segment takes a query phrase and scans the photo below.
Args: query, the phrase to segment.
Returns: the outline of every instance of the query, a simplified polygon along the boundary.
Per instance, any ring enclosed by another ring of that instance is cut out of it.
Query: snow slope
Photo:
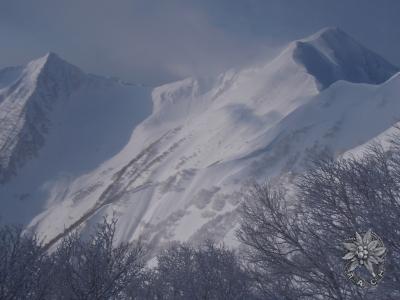
[[[6,200],[7,214],[15,218],[23,215],[18,205],[10,205],[10,201],[34,204],[39,194],[45,202],[26,218],[30,226],[45,235],[48,241],[54,242],[64,230],[85,229],[105,214],[118,216],[119,222],[117,237],[121,240],[130,240],[142,235],[155,244],[176,240],[190,240],[196,242],[206,238],[232,241],[233,230],[237,223],[237,209],[240,199],[240,189],[251,177],[261,181],[267,177],[284,175],[294,171],[301,171],[302,161],[307,150],[329,148],[338,155],[367,142],[392,126],[400,115],[400,105],[397,100],[400,93],[400,77],[398,69],[361,45],[339,29],[327,28],[303,40],[293,42],[274,60],[237,71],[230,70],[214,78],[204,79],[190,78],[156,88],[152,91],[153,111],[143,122],[134,121],[123,128],[112,128],[112,132],[120,134],[120,130],[132,133],[124,145],[115,146],[110,129],[110,135],[97,135],[120,150],[100,157],[78,172],[62,167],[67,157],[62,157],[52,171],[34,183],[29,183],[40,166],[47,164],[47,157],[60,157],[58,145],[70,148],[70,159],[90,157],[98,141],[92,141],[86,152],[78,151],[84,138],[73,146],[65,140],[66,132],[78,132],[69,113],[65,113],[64,129],[54,139],[51,147],[50,131],[48,139],[39,153],[47,153],[45,158],[33,158],[30,164],[20,170],[15,177],[1,187],[0,196],[15,194],[23,185],[24,200]],[[88,122],[99,123],[101,113],[96,111],[90,118],[82,118],[82,126]],[[7,75],[0,82],[7,82],[12,75]],[[119,112],[109,114],[119,118]],[[141,103],[147,102],[144,94]],[[80,111],[81,104],[75,107]]]
[[[150,89],[141,87],[126,85],[117,81],[84,73],[78,68],[66,62],[51,52],[43,57],[29,63],[25,66],[5,69],[0,72],[0,182],[0,217],[6,221],[28,223],[38,213],[42,212],[48,204],[48,199],[54,194],[68,187],[59,182],[67,182],[72,178],[76,178],[95,168],[104,161],[118,153],[128,141],[134,127],[151,113]]]

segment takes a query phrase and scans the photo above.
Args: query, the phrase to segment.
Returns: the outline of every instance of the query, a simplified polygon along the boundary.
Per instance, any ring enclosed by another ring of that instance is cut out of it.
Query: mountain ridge
[[[51,124],[61,122],[60,127],[51,128],[44,147],[38,152],[39,156],[21,169],[10,182],[0,185],[0,198],[14,197],[0,206],[13,218],[22,215],[19,208],[26,212],[24,219],[29,228],[34,228],[48,240],[62,236],[64,229],[77,229],[85,231],[103,215],[116,216],[119,220],[116,238],[120,241],[128,241],[143,235],[153,246],[174,240],[198,242],[207,238],[234,243],[233,233],[237,222],[241,188],[250,179],[262,180],[273,177],[282,177],[283,182],[290,182],[293,174],[302,170],[301,164],[308,150],[329,147],[337,157],[370,140],[397,122],[396,115],[400,110],[395,100],[400,91],[397,83],[398,69],[366,49],[338,29],[326,29],[308,38],[293,42],[274,59],[265,64],[225,72],[213,79],[189,78],[153,89],[126,95],[126,103],[131,103],[130,96],[153,108],[152,112],[139,107],[122,107],[113,111],[114,102],[96,100],[105,88],[101,83],[85,85],[90,91],[78,97],[74,94],[53,118]],[[330,74],[327,78],[316,72],[310,72],[310,58],[316,58],[318,67]],[[107,145],[112,148],[92,160],[97,150],[93,145]],[[50,66],[47,75],[53,78],[63,78]],[[126,119],[117,127],[109,128],[116,117]],[[36,171],[43,177],[34,183],[30,182]],[[23,200],[15,200],[14,194],[24,194]],[[126,136],[123,140],[115,140],[116,133]],[[82,130],[88,123],[92,124],[85,135]],[[108,94],[113,100],[119,99],[120,94]],[[135,113],[140,115],[133,123],[129,121]],[[110,120],[107,126],[100,126],[106,118]],[[46,200],[35,205],[40,197]],[[52,171],[42,171],[43,166]],[[48,91],[55,85],[48,84]],[[34,213],[28,213],[33,206]],[[0,135],[4,132],[0,125]]]
[[[128,86],[117,80],[85,73],[79,68],[67,62],[54,53],[50,52],[45,55],[22,66],[13,68],[18,71],[13,78],[9,75],[6,81],[0,79],[0,83],[8,81],[8,85],[3,87],[0,91],[0,124],[3,134],[0,139],[0,182],[4,182],[16,175],[17,169],[36,156],[45,143],[46,137],[52,125],[49,117],[53,112],[55,106],[60,105],[73,95],[83,89],[93,89],[105,87],[120,87]],[[135,85],[130,85],[134,88],[142,88]]]
[[[307,38],[295,41],[296,47],[293,54],[296,60],[298,60],[304,65],[308,72],[318,79],[322,89],[328,88],[331,84],[339,80],[344,80],[356,83],[362,83],[379,84],[385,81],[399,71],[399,68],[391,64],[374,52],[366,48],[359,43],[339,28],[334,27],[332,28],[326,28]]]

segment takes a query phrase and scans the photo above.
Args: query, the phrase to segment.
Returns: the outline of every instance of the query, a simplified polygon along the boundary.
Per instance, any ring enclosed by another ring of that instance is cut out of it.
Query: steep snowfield
[[[64,189],[68,189],[68,182],[96,168],[99,164],[117,154],[127,143],[134,127],[151,113],[150,89],[122,84],[116,81],[87,74],[64,61],[56,55],[51,53],[22,67],[10,68],[0,71],[0,81],[2,85],[0,92],[0,181],[4,182],[0,187],[0,218],[6,221],[29,223],[33,217],[44,210],[50,199],[61,197]]]
[[[304,65],[309,73],[319,78],[320,88],[323,89],[340,79],[356,83],[367,83],[376,84],[384,82],[388,79],[388,74],[393,74],[399,69],[391,65],[376,54],[365,48],[341,30],[337,28],[324,29],[305,39],[297,42],[297,48],[294,54],[295,59]]]
[[[49,114],[53,110],[55,101],[68,97],[71,91],[78,89],[82,82],[83,76],[79,69],[61,61],[55,54],[47,54],[46,56],[31,62],[25,67],[8,68],[0,72],[0,83],[2,87],[0,91],[0,119],[1,123],[0,142],[0,182],[6,181],[16,173],[18,167],[37,154],[38,150],[45,143],[45,136],[50,126]]]
[[[29,221],[29,225],[45,235],[48,241],[54,241],[57,234],[96,222],[103,214],[116,215],[119,219],[117,238],[121,240],[130,240],[142,235],[156,244],[172,240],[187,240],[198,241],[205,238],[223,239],[232,242],[232,234],[237,222],[237,209],[240,199],[239,191],[249,179],[263,180],[267,177],[283,175],[293,171],[301,171],[302,161],[307,150],[329,147],[337,156],[367,142],[391,127],[400,117],[400,76],[395,68],[377,55],[363,47],[339,29],[330,28],[321,31],[310,37],[290,44],[278,57],[269,62],[237,71],[231,70],[211,79],[190,78],[156,88],[152,91],[153,113],[139,124],[148,111],[143,107],[137,111],[125,109],[124,105],[146,106],[146,92],[135,86],[135,101],[129,102],[116,94],[113,100],[125,103],[119,108],[108,107],[107,96],[103,102],[88,95],[75,97],[73,109],[63,109],[64,114],[52,113],[52,124],[62,120],[60,128],[51,128],[38,155],[18,171],[16,176],[1,187],[0,198],[9,197],[1,206],[6,208],[8,216]],[[111,118],[126,123],[110,128],[104,125],[105,133],[96,131],[104,118]],[[20,69],[9,70],[0,83],[9,83],[12,76],[18,76]],[[113,149],[98,155],[93,152],[103,142]],[[79,128],[92,124],[86,136]],[[96,87],[89,92],[103,95]],[[91,141],[87,140],[92,134],[93,129],[96,133]],[[91,111],[91,116],[84,117],[86,111]],[[91,103],[83,105],[83,98]]]

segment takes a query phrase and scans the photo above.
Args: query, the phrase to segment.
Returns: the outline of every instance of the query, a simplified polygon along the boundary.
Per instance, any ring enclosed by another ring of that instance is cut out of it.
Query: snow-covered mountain
[[[301,171],[302,161],[308,150],[328,148],[337,155],[350,151],[376,137],[400,120],[400,75],[397,68],[361,45],[339,29],[329,27],[305,39],[293,42],[277,57],[271,61],[236,71],[230,70],[214,78],[206,79],[190,78],[156,88],[151,91],[142,87],[124,85],[118,82],[85,74],[54,55],[49,55],[22,67],[0,71],[0,111],[1,171],[3,182],[0,188],[0,211],[6,220],[21,220],[44,235],[48,241],[54,241],[64,232],[96,222],[103,214],[114,215],[119,218],[118,235],[119,240],[130,240],[143,234],[155,244],[173,240],[187,240],[198,241],[205,238],[232,240],[232,234],[237,223],[237,210],[242,186],[252,178],[263,180],[267,177],[284,175],[294,171]]]
[[[150,88],[122,84],[118,81],[84,73],[78,68],[66,62],[51,52],[43,57],[29,63],[25,66],[9,68],[0,71],[0,218],[6,221],[28,223],[37,214],[43,211],[50,195],[56,192],[54,183],[61,184],[69,180],[80,176],[93,169],[119,152],[128,141],[135,126],[151,114]]]

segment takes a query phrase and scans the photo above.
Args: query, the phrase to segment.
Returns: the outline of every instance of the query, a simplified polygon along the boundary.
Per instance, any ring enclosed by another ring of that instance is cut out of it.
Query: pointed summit
[[[362,83],[379,84],[385,81],[395,74],[399,69],[388,62],[377,54],[363,46],[339,28],[333,27],[325,28],[306,38],[294,42],[293,57],[297,63],[303,65],[310,74],[314,76],[319,83],[319,88],[324,89],[328,87],[337,80],[344,80],[356,83]]]
[[[64,60],[57,54],[53,52],[48,52],[41,58],[47,63],[45,64],[58,63],[65,63],[70,64]]]
[[[42,56],[30,62],[26,65],[27,71],[35,73],[40,74],[51,72],[52,76],[55,73],[67,73],[76,75],[82,73],[83,73],[79,68],[71,64],[60,57],[60,56],[53,52],[49,52]]]
[[[41,62],[43,67],[44,68],[48,70],[58,69],[71,72],[78,72],[78,73],[82,72],[79,68],[72,64],[71,64],[62,58],[57,54],[53,52],[48,52],[42,57],[36,60]]]
[[[63,63],[69,64],[61,58],[55,53],[51,52],[47,52],[46,54],[29,62],[27,65],[27,67],[31,67],[29,68],[34,69],[38,68],[41,69],[47,65],[50,64],[65,64]]]
[[[315,33],[305,38],[300,40],[301,41],[306,42],[310,42],[321,39],[337,38],[338,39],[346,39],[351,38],[349,35],[338,27],[326,27],[321,29]]]
[[[50,51],[48,52],[43,56],[46,57],[48,59],[62,59],[54,52]]]
[[[30,62],[26,67],[25,75],[33,79],[36,83],[38,89],[51,90],[55,93],[63,93],[68,94],[73,90],[79,87],[82,81],[85,80],[85,73],[79,68],[63,59],[55,53],[49,52],[43,56]]]

